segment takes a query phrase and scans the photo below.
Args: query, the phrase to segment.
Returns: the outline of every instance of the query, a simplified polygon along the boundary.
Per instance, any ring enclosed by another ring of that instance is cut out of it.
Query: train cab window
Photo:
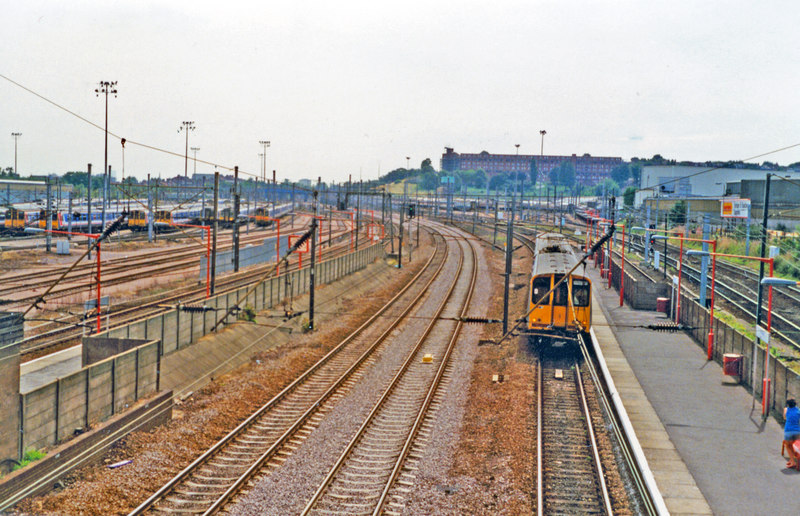
[[[531,303],[534,304],[538,302],[540,298],[550,290],[550,276],[542,276],[534,278],[532,284]],[[549,305],[550,303],[549,297],[542,302],[543,305]]]
[[[554,291],[553,296],[553,306],[566,306],[568,298],[568,286],[566,281],[558,286]],[[554,276],[554,284],[561,280],[563,276]]]
[[[572,284],[573,304],[577,307],[585,307],[590,305],[590,283],[584,279],[573,278]]]

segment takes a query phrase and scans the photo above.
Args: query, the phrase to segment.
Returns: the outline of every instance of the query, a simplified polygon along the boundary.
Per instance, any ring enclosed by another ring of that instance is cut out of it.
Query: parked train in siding
[[[538,236],[535,245],[535,253],[529,288],[530,295],[527,319],[527,333],[534,342],[545,345],[562,344],[567,341],[574,340],[579,332],[588,332],[591,326],[592,302],[592,285],[589,278],[575,271],[564,280],[565,276],[574,267],[578,259],[571,245],[563,235],[556,233],[546,233]]]
[[[39,210],[32,208],[9,207],[5,212],[3,224],[3,233],[9,235],[20,235],[24,234],[26,228],[33,227],[38,227]]]

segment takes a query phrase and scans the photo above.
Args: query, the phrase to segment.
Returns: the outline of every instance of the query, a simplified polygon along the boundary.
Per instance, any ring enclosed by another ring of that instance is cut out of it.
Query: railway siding
[[[92,401],[88,411],[89,419],[101,421],[125,408],[126,404],[153,391],[148,387],[131,384],[132,379],[153,379],[153,389],[157,385],[161,388],[211,377],[212,371],[229,358],[212,353],[209,360],[195,360],[191,372],[173,380],[164,381],[163,374],[150,359],[148,352],[131,359],[138,365],[138,369],[128,365],[117,364],[122,358],[113,358],[115,367],[103,362],[96,365],[88,375],[89,394],[95,391],[98,382],[115,384],[118,392],[96,394],[98,402],[105,400],[100,408]],[[184,312],[177,309],[97,335],[102,338],[141,338],[147,341],[156,341],[158,361],[171,356],[174,352],[196,343],[198,338],[211,330],[220,310],[228,308],[243,298],[246,288],[242,288],[233,293],[227,293],[210,299],[206,305],[218,310],[199,312]],[[21,411],[21,433],[4,433],[0,438],[4,447],[13,450],[21,450],[30,447],[40,448],[53,446],[72,436],[72,430],[83,425],[66,428],[57,421],[64,408],[55,402],[65,398],[58,390],[70,376],[85,374],[79,369],[66,374],[60,371],[61,380],[45,380],[38,385],[31,385],[25,395],[30,402],[3,408],[8,412]],[[359,271],[384,254],[380,243],[348,255],[342,256],[317,265],[318,276],[333,281]],[[278,305],[285,294],[285,277],[271,278],[260,285],[252,302],[257,310],[268,309]],[[308,286],[309,268],[289,273],[294,297],[305,292]],[[33,400],[44,396],[45,401],[34,405]],[[12,414],[1,414],[2,418],[12,420]],[[141,370],[145,366],[154,368],[153,372]],[[232,353],[241,355],[242,349],[235,349]],[[114,399],[114,408],[106,405]],[[78,412],[86,416],[87,410],[83,409]],[[22,447],[17,437],[22,434]],[[323,269],[328,274],[319,275]]]

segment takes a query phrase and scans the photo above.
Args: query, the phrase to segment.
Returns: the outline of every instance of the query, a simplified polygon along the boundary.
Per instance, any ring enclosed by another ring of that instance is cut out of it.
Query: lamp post
[[[11,134],[14,139],[14,147],[15,145],[14,154],[14,174],[17,174],[17,142],[22,133],[18,132],[12,132]]]
[[[266,185],[267,180],[266,177],[266,149],[271,145],[270,141],[264,140],[259,140],[259,144],[263,146],[263,154],[261,154],[262,160],[262,179]]]
[[[519,155],[519,150],[520,144],[515,144],[516,150],[516,155]]]
[[[760,285],[769,287],[768,296],[767,329],[765,342],[766,346],[765,351],[764,376],[762,384],[762,419],[767,419],[770,402],[771,382],[769,375],[770,337],[771,327],[772,303],[772,286],[800,286],[800,282],[794,280],[772,277],[772,268],[773,262],[770,260],[770,276],[762,278]]]
[[[96,97],[102,93],[105,97],[105,130],[104,157],[103,180],[103,190],[102,210],[101,233],[105,228],[105,220],[107,196],[108,172],[108,98],[108,94],[111,93],[116,97],[117,92],[116,87],[117,81],[100,81],[97,89],[95,89]]]
[[[196,175],[196,168],[197,156],[196,158],[197,152],[201,149],[198,147],[191,147],[192,152],[193,150],[194,158],[193,156],[194,165],[193,176]]]
[[[625,277],[624,273],[625,257],[625,242],[626,228],[625,224],[618,224],[622,229],[622,236],[620,253],[621,255],[621,261],[620,284],[620,294],[619,307],[623,306],[624,302],[624,285]]]
[[[195,121],[183,121],[179,127],[178,132],[184,131],[186,133],[185,154],[185,177],[188,177],[188,137],[189,131],[195,130]]]
[[[406,156],[407,164],[406,170],[410,170],[410,157],[408,156]]]
[[[541,140],[541,147],[540,156],[543,156],[543,142],[545,134],[547,134],[546,130],[540,130]]]

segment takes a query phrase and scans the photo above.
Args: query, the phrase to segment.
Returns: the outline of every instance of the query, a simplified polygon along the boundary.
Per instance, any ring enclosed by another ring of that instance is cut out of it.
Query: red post
[[[620,288],[620,297],[619,306],[623,306],[624,302],[624,283],[625,277],[624,273],[625,255],[625,225],[622,225],[622,231],[621,260]]]
[[[97,332],[99,333],[101,330],[101,255],[101,245],[98,240],[96,252],[97,264],[97,301],[96,299],[97,307]],[[99,236],[95,237],[99,239]]]
[[[684,237],[680,236],[679,268],[678,289],[677,293],[676,308],[676,318],[675,320],[676,324],[680,324],[681,295],[682,269],[682,260],[684,245]]]
[[[276,275],[280,275],[279,265],[280,267],[280,219],[274,219],[277,225],[277,229],[276,252]]]
[[[354,233],[355,229],[354,220],[354,215],[352,212],[350,215],[351,228],[350,235],[350,252],[353,252],[354,248]]]
[[[611,287],[612,275],[613,251],[613,236],[608,243],[608,262],[607,267],[608,283],[607,285],[609,289]]]
[[[587,218],[586,240],[585,252],[587,252],[587,254],[590,247],[591,223],[591,218]]]

